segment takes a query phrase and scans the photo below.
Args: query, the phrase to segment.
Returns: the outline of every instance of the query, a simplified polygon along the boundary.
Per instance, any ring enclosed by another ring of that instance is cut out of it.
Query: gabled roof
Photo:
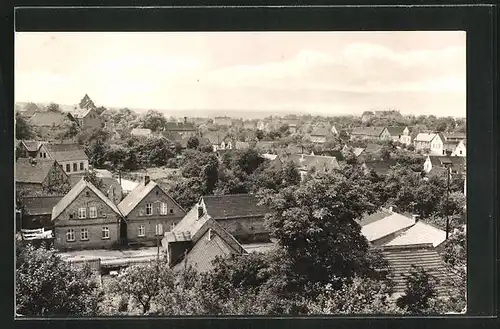
[[[436,287],[438,294],[442,294],[446,293],[447,289],[446,283],[447,279],[453,279],[452,272],[448,269],[443,260],[431,244],[422,244],[418,245],[386,246],[380,248],[383,256],[388,262],[393,274],[394,289],[394,293],[398,294],[405,293],[407,277],[410,273],[412,266],[421,267],[430,275],[438,280]]]
[[[405,245],[426,244],[431,243],[434,247],[438,246],[446,240],[446,232],[438,228],[420,221],[419,221],[414,225],[406,230],[394,239],[385,244],[388,246]]]
[[[449,164],[453,166],[465,166],[466,164],[466,158],[464,157],[443,156],[442,156],[429,156],[430,161],[433,166],[440,166],[444,167],[444,166]]]
[[[25,197],[21,199],[21,203],[23,206],[24,211],[26,215],[36,216],[37,215],[51,215],[53,207],[64,197],[62,196],[38,196],[36,197]]]
[[[467,138],[466,133],[445,133],[443,134],[446,140],[451,139],[461,139],[463,140]]]
[[[386,159],[384,160],[376,160],[366,161],[364,164],[368,170],[372,170],[379,175],[386,175],[392,167],[396,166],[397,165],[397,161],[393,159]]]
[[[352,130],[351,135],[362,135],[366,136],[379,137],[382,133],[385,128],[386,127],[356,127]]]
[[[371,242],[375,241],[406,228],[412,227],[415,223],[415,219],[387,210],[380,210],[382,211],[363,217],[360,224],[362,227],[361,233]]]
[[[75,108],[69,111],[69,113],[76,119],[80,119],[85,117],[94,109],[92,108],[82,108],[84,109],[79,108]]]
[[[375,153],[381,151],[383,148],[383,146],[379,144],[372,143],[368,143],[364,151],[368,153]]]
[[[44,182],[52,168],[56,165],[55,160],[49,159],[39,159],[20,158],[16,160],[15,177],[15,181],[25,183],[36,183],[40,184]]]
[[[344,156],[340,150],[325,150],[319,153],[322,153],[318,155],[334,157],[338,160],[336,161],[342,161],[344,160]]]
[[[37,126],[53,126],[51,125],[59,126],[65,123],[65,122],[69,122],[69,120],[68,116],[62,113],[58,112],[47,111],[45,112],[35,112],[31,117],[29,120],[30,124]]]
[[[271,161],[275,160],[278,156],[274,154],[264,153],[260,155],[262,156],[261,157],[265,159],[271,160]]]
[[[63,161],[78,160],[88,160],[88,156],[87,156],[83,147],[77,144],[74,143],[70,144],[43,144],[49,153],[50,157],[59,162]]]
[[[229,218],[233,218],[255,216],[263,216],[269,211],[265,206],[259,205],[259,200],[255,195],[249,194],[233,194],[231,195],[217,195],[202,196],[201,199],[205,207],[206,212],[208,215],[216,220]]]
[[[353,154],[357,157],[366,149],[362,148],[357,148],[359,147],[353,149]]]
[[[396,126],[394,127],[387,127],[387,129],[389,132],[391,136],[398,136],[402,135],[406,127],[404,126]]]
[[[415,137],[414,141],[419,142],[431,142],[436,136],[436,134],[434,133],[420,133]]]
[[[289,156],[287,160],[293,161],[298,167],[307,170],[314,168],[317,170],[328,170],[339,169],[340,167],[336,158],[335,157],[325,156],[310,155],[300,154],[294,154]]]
[[[208,132],[203,134],[203,137],[209,140],[212,145],[216,145],[220,144],[227,139],[227,133],[226,133],[218,131],[214,132]]]
[[[135,128],[131,130],[130,134],[134,136],[141,136],[145,137],[150,136],[153,134],[151,129]]]
[[[30,152],[34,152],[38,151],[41,146],[44,142],[40,141],[28,141],[24,140],[20,143]]]
[[[113,210],[116,214],[121,215],[120,211],[116,205],[110,200],[98,189],[94,185],[87,181],[82,178],[77,184],[73,186],[71,190],[59,201],[52,211],[52,220],[56,219],[87,187],[100,199]]]

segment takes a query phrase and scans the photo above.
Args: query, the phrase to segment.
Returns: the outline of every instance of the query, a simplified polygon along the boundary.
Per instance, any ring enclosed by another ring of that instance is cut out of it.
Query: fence
[[[39,228],[41,229],[22,229],[21,231],[21,235],[23,240],[30,240],[45,239],[49,239],[53,238],[52,230],[47,230],[46,232],[44,228]]]

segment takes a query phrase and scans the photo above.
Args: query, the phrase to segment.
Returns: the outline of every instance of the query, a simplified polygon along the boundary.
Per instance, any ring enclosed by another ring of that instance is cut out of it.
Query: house
[[[391,135],[386,127],[355,127],[350,134],[350,139],[353,140],[391,140],[392,136]]]
[[[319,126],[319,127],[314,128],[312,132],[310,134],[310,141],[314,143],[322,144],[326,142],[327,138],[331,133],[329,129],[323,126]]]
[[[55,238],[54,245],[57,249],[68,250],[109,248],[115,245],[119,242],[120,232],[120,224],[121,214],[117,206],[110,200],[98,189],[88,181],[81,179],[53,208],[51,217],[54,227],[54,232]]]
[[[430,244],[436,248],[440,247],[446,239],[446,231],[438,228],[430,224],[425,223],[421,221],[417,221],[415,224],[402,232],[393,239],[384,244],[387,246],[400,246],[407,245]]]
[[[274,141],[258,141],[255,145],[255,149],[267,153],[267,152],[271,152],[274,148]]]
[[[135,128],[131,130],[130,135],[138,137],[152,137],[153,135],[153,133],[151,129],[137,128]]]
[[[131,244],[155,245],[159,237],[164,235],[164,232],[171,231],[174,226],[184,217],[186,213],[182,207],[173,199],[155,182],[150,180],[149,176],[145,176],[143,181],[140,183],[117,205],[124,219],[121,238]]]
[[[89,169],[89,160],[87,156],[83,147],[75,143],[61,144],[45,143],[40,147],[39,152],[45,157],[46,153],[47,158],[55,160],[64,169],[67,174],[83,173]]]
[[[285,124],[288,125],[288,130],[290,134],[294,134],[299,130],[297,129],[300,123],[300,120],[296,119],[289,119],[285,121]]]
[[[248,149],[250,148],[250,144],[248,142],[236,141],[234,143],[234,148],[238,150],[243,150]]]
[[[69,189],[69,180],[67,175],[59,164],[55,161],[50,159],[19,158],[16,162],[15,172],[16,194],[22,196],[44,195],[57,193]]]
[[[19,157],[26,158],[30,157],[31,158],[47,158],[47,154],[39,152],[40,147],[41,147],[44,142],[40,141],[29,141],[23,140],[19,142]]]
[[[465,175],[466,171],[466,157],[438,156],[427,156],[427,157],[424,163],[424,171],[429,174],[444,175],[449,167],[452,175]]]
[[[296,154],[288,156],[287,161],[292,161],[297,167],[302,179],[311,171],[322,173],[325,173],[336,169],[340,169],[340,165],[335,157],[325,156],[310,155],[300,154]]]
[[[213,124],[215,125],[226,126],[230,126],[233,124],[233,120],[231,118],[227,117],[215,117],[213,120]]]
[[[330,130],[331,134],[335,135],[339,135],[339,131],[337,129],[333,124]]]
[[[391,136],[392,141],[397,142],[399,142],[405,145],[410,145],[411,143],[411,136],[408,127],[400,126],[396,127],[387,127],[388,132]]]
[[[430,151],[430,155],[445,155],[446,153],[444,148],[444,144],[445,140],[443,134],[439,133],[418,133],[414,140],[415,151]]]
[[[445,154],[448,155],[453,156],[466,157],[466,146],[464,141],[446,141],[443,146],[445,151]]]
[[[264,131],[266,127],[266,123],[264,121],[260,120],[257,124],[257,130],[259,130]]]
[[[371,245],[378,246],[384,245],[395,238],[400,233],[414,225],[416,221],[411,215],[404,215],[396,212],[391,208],[387,209],[383,208],[380,210],[372,214],[364,216],[359,223],[362,227],[361,232],[371,244]]]
[[[276,159],[278,156],[274,154],[264,153],[260,155],[262,156],[261,157],[268,160],[272,161]]]
[[[397,164],[396,160],[392,159],[386,159],[382,160],[372,160],[366,161],[362,163],[362,167],[364,170],[366,174],[367,174],[372,172],[381,177],[387,175],[391,169],[397,165]]]
[[[220,150],[233,149],[233,142],[229,135],[225,133],[219,131],[215,131],[217,132],[208,132],[203,135],[203,137],[209,140],[214,152]]]
[[[195,125],[192,123],[188,122],[186,116],[183,123],[182,121],[181,123],[175,122],[168,122],[165,124],[164,131],[173,133],[177,133],[181,135],[182,136],[193,136],[197,135],[197,131]]]
[[[23,118],[28,119],[32,117],[36,112],[40,112],[41,111],[39,107],[36,104],[32,103],[27,103],[23,108],[19,108],[17,111]]]
[[[405,293],[406,287],[407,277],[410,273],[413,266],[423,268],[430,276],[436,280],[436,289],[438,296],[447,296],[449,285],[455,279],[450,269],[447,267],[442,258],[433,246],[430,244],[421,244],[390,246],[383,246],[378,248],[381,252],[383,257],[387,260],[391,271],[391,278],[394,283],[394,298],[398,297]]]
[[[90,107],[91,108],[75,108],[69,112],[70,114],[82,129],[99,129],[105,125],[101,117],[94,108]]]
[[[174,228],[171,232],[167,232],[162,240],[162,246],[166,252],[168,265],[176,271],[180,271],[185,268],[192,267],[199,273],[203,273],[209,271],[213,268],[213,261],[217,258],[226,258],[247,253],[238,241],[218,222],[205,212],[204,208],[200,205],[192,208]]]
[[[444,136],[446,141],[449,142],[458,142],[462,141],[465,142],[466,140],[466,133],[445,133]]]
[[[256,123],[253,121],[245,121],[243,124],[243,129],[254,130],[256,129]]]
[[[46,111],[42,112],[36,112],[30,117],[29,122],[32,126],[41,127],[60,127],[66,124],[71,122],[70,117],[66,114],[59,112]]]
[[[216,221],[218,223],[241,243],[246,242],[264,241],[269,242],[269,232],[264,223],[264,216],[268,213],[268,209],[264,206],[260,205],[257,196],[250,194],[233,194],[231,195],[216,195],[202,196],[191,211],[197,213],[200,211]]]
[[[48,229],[53,229],[53,223],[51,220],[52,210],[55,205],[64,197],[60,195],[54,196],[38,196],[24,197],[20,198],[20,208],[22,221],[20,224],[20,228],[25,229],[37,229],[41,228]]]

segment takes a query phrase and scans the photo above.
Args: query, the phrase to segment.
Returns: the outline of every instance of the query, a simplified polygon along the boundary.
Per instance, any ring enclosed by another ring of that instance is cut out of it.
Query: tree
[[[19,243],[16,248],[16,312],[25,316],[60,316],[64,317],[75,316],[95,316],[98,312],[98,306],[101,296],[96,279],[92,277],[90,269],[74,269],[51,250],[38,249],[29,244]]]
[[[321,174],[297,187],[284,188],[276,195],[270,194],[262,200],[271,210],[266,219],[272,234],[292,259],[294,270],[305,286],[324,285],[330,284],[339,287],[338,278],[350,278],[359,273],[368,273],[373,270],[372,265],[368,261],[368,243],[366,239],[361,233],[361,227],[356,221],[366,213],[370,213],[376,210],[376,197],[370,189],[370,182],[361,178],[355,179],[346,177],[339,173]]]
[[[261,130],[256,130],[256,131],[255,135],[258,140],[262,140],[264,137],[264,132]]]
[[[60,106],[58,104],[54,103],[50,103],[47,108],[47,111],[52,112],[61,112]]]
[[[154,132],[158,131],[165,126],[166,122],[166,119],[162,113],[158,111],[152,110],[150,110],[140,117],[139,122],[141,127],[143,128],[150,129]]]
[[[95,109],[96,107],[92,100],[91,99],[86,93],[85,95],[82,99],[79,104],[79,107],[82,109]]]
[[[195,136],[191,136],[188,140],[187,144],[187,148],[192,149],[196,149],[198,148],[200,144],[199,139]]]
[[[31,125],[17,112],[16,114],[15,123],[15,134],[16,139],[20,140],[33,138],[35,134]]]
[[[159,295],[161,290],[167,288],[173,288],[174,282],[174,275],[167,265],[156,262],[149,262],[151,263],[130,266],[121,272],[118,276],[116,281],[111,289],[114,293],[132,297],[134,301],[141,305],[143,314],[149,313],[151,305]]]
[[[95,171],[86,170],[84,177],[84,180],[89,182],[97,188],[100,189],[103,187],[103,183],[102,179],[97,176]]]
[[[99,107],[98,107],[95,109],[97,114],[100,115],[104,112],[108,110],[105,107],[101,106]]]
[[[435,280],[421,267],[412,266],[412,268],[408,276],[404,295],[397,299],[397,305],[401,308],[406,309],[413,314],[420,314],[428,312],[430,305],[429,301],[437,295],[435,284]]]

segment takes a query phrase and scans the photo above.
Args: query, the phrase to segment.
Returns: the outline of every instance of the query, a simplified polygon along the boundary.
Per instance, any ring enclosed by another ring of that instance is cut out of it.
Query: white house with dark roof
[[[394,142],[399,142],[406,145],[410,145],[411,143],[411,136],[408,127],[402,126],[398,126],[394,127],[387,127],[387,129],[391,137]]]
[[[418,133],[414,140],[415,151],[420,151],[429,150],[431,155],[447,155],[444,146],[445,140],[442,133]]]
[[[129,244],[134,244],[155,245],[163,234],[171,230],[186,214],[185,210],[155,182],[150,180],[149,176],[145,176],[144,180],[140,183],[118,204],[118,208],[123,216],[124,220],[122,230],[122,239],[126,240]]]
[[[55,160],[64,170],[68,174],[79,174],[83,173],[89,169],[89,160],[87,156],[83,147],[75,143],[67,144],[59,144],[45,143],[40,147],[39,152],[45,156],[46,154],[46,158]]]
[[[94,249],[103,248],[109,248],[118,243],[120,238],[120,228],[121,214],[117,206],[110,200],[98,189],[91,183],[82,178],[53,208],[51,217],[54,227],[55,240],[54,244],[56,248],[64,250]]]

